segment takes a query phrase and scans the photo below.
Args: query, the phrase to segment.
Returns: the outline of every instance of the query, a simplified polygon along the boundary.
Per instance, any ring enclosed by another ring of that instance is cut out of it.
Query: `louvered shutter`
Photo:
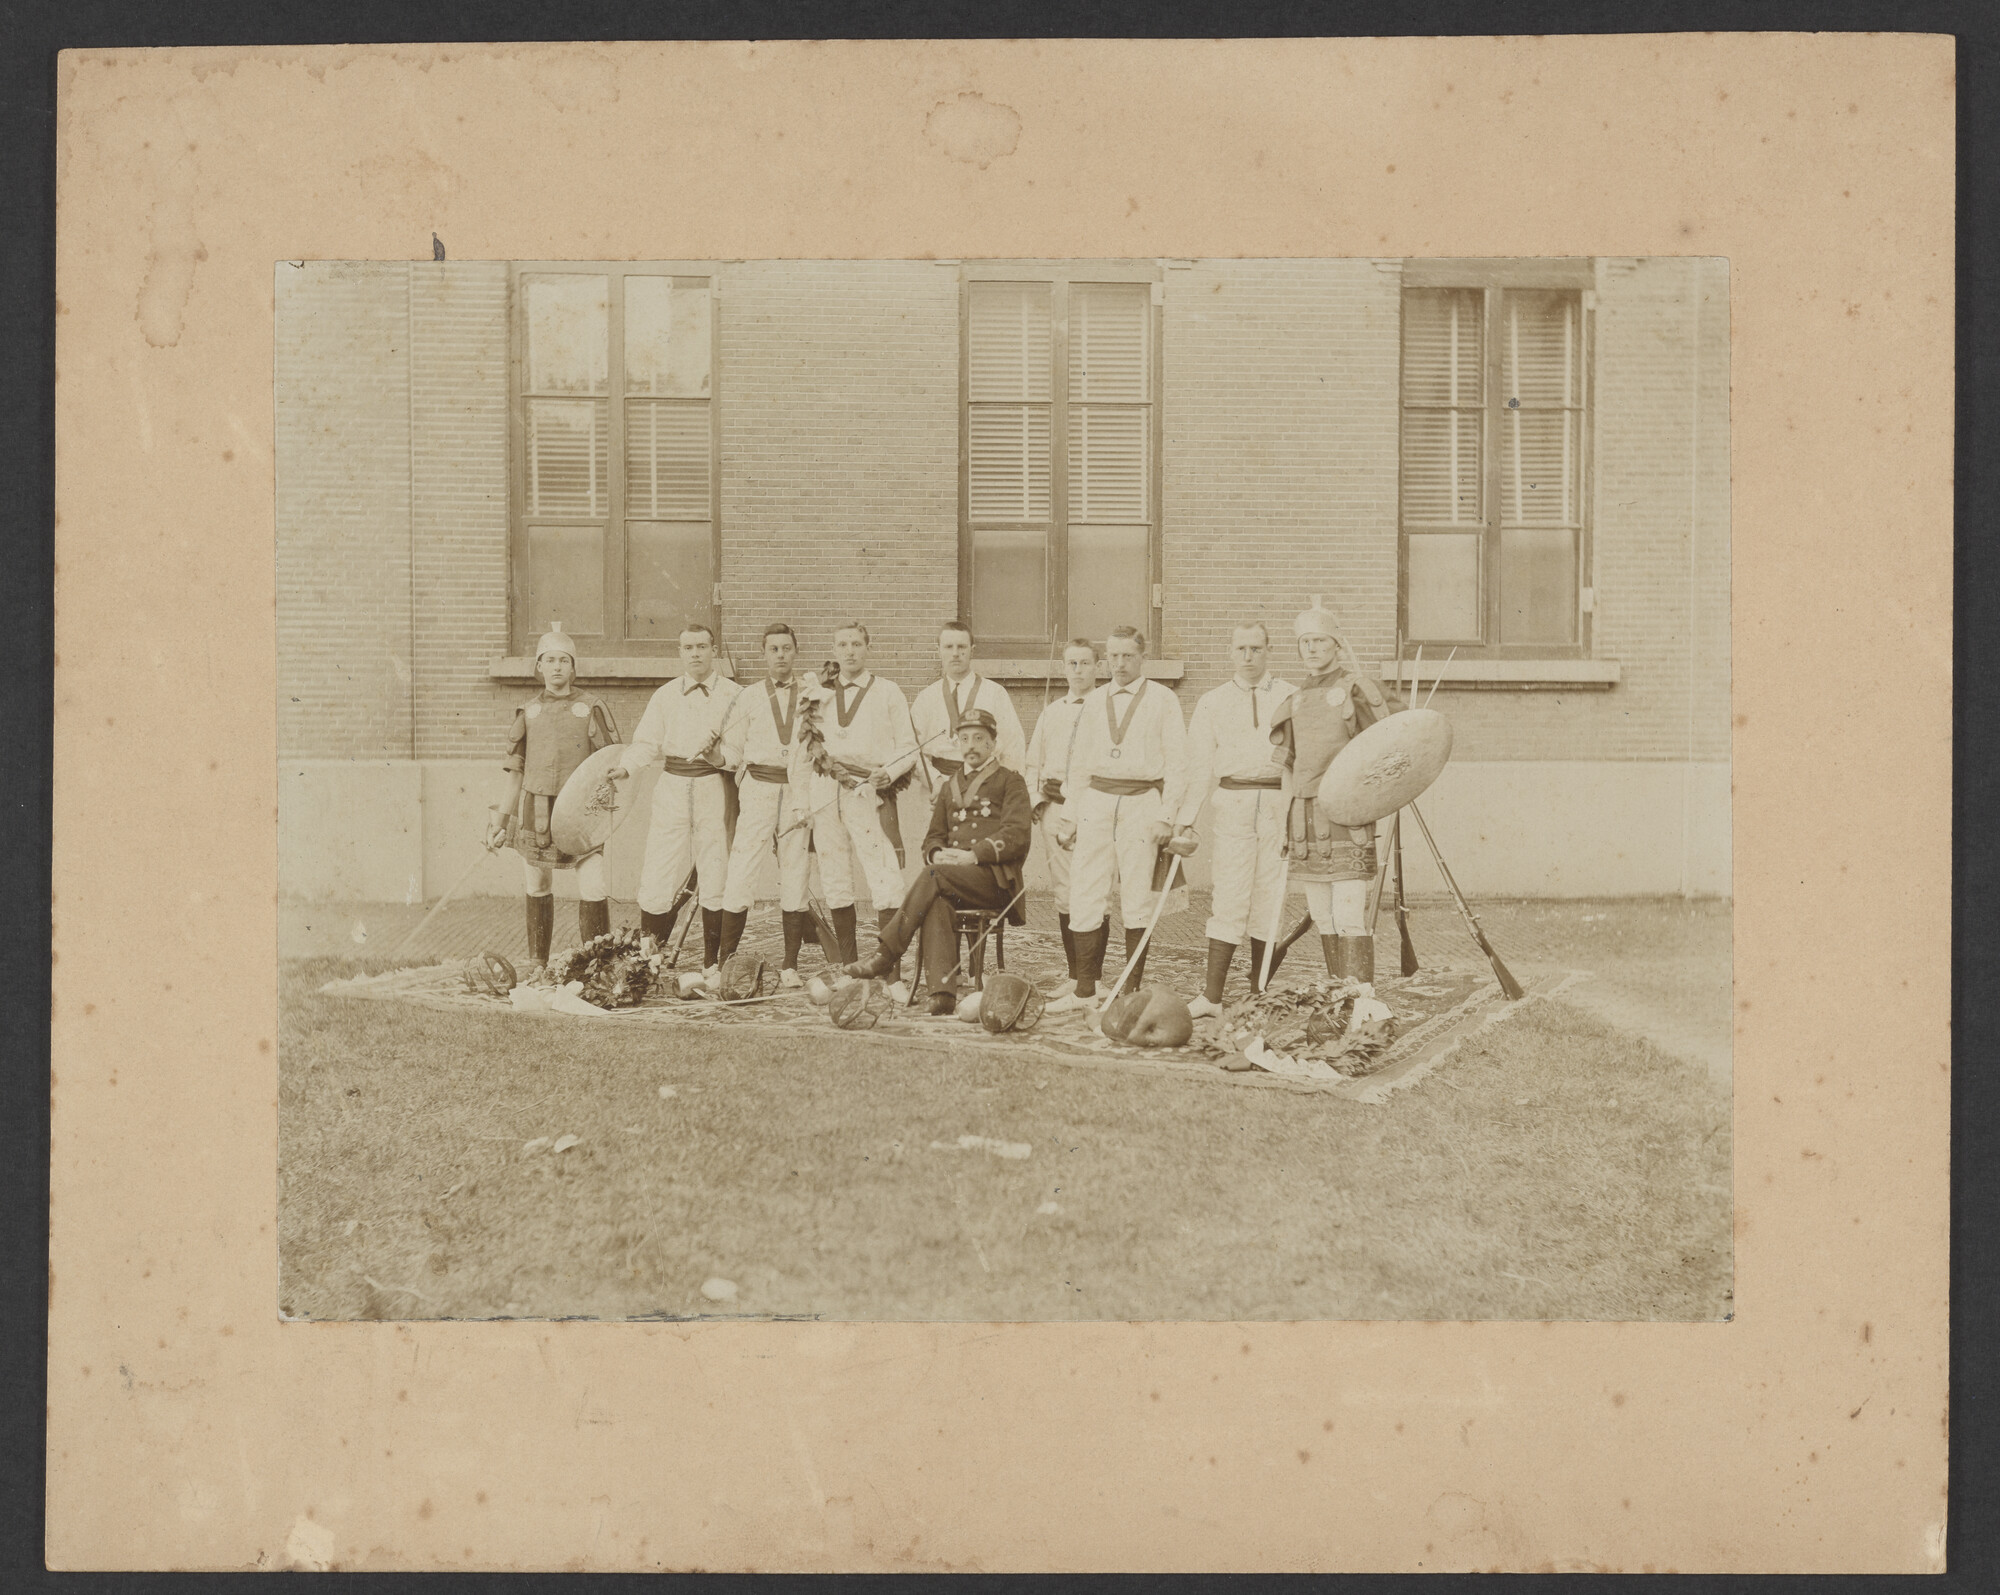
[[[1482,293],[1451,289],[1411,289],[1404,294],[1401,469],[1402,516],[1406,535],[1406,625],[1413,641],[1477,643],[1483,632],[1481,585],[1484,533],[1482,509],[1484,364]]]
[[[634,273],[624,277],[622,389],[625,626],[628,638],[670,642],[689,621],[712,621],[714,571],[712,388],[712,293],[708,278]]]
[[[532,634],[559,618],[574,636],[595,638],[605,634],[605,545],[611,508],[609,362],[610,282],[604,274],[540,273],[522,278],[524,438],[523,485],[526,554],[525,631]]]
[[[967,312],[967,513],[971,555],[972,621],[980,633],[990,637],[1039,638],[1046,634],[1048,548],[1053,527],[1053,290],[1047,282],[976,282],[969,286]]]
[[[1114,624],[1135,624],[1145,631],[1150,613],[1149,560],[1152,406],[1150,286],[1144,283],[1075,284],[1069,294],[1067,427],[1068,605],[1072,632],[1102,638]]]
[[[1500,314],[1502,404],[1499,408],[1500,632],[1503,643],[1571,644],[1577,635],[1577,562],[1581,525],[1582,336],[1580,303],[1575,293],[1508,290]]]

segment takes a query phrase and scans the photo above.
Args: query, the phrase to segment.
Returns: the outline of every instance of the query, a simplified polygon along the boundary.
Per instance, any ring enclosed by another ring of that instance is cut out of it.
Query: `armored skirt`
[[[1337,882],[1373,879],[1376,869],[1375,826],[1348,827],[1335,824],[1318,804],[1318,788],[1329,765],[1351,739],[1387,712],[1379,689],[1340,668],[1308,679],[1273,714],[1271,739],[1292,776],[1284,851],[1291,880],[1298,882]]]

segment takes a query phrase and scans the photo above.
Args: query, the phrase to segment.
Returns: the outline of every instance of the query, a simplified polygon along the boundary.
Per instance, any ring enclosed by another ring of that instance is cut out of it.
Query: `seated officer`
[[[957,739],[965,760],[963,769],[942,782],[921,852],[925,867],[908,888],[901,906],[884,925],[874,957],[844,966],[843,973],[860,978],[880,978],[896,966],[909,943],[921,933],[924,975],[932,988],[931,1014],[948,1015],[956,1009],[957,987],[948,984],[958,962],[953,909],[1008,910],[1009,923],[1026,924],[1021,868],[1031,847],[1032,807],[1023,776],[997,761],[998,722],[989,711],[975,708],[962,715]]]

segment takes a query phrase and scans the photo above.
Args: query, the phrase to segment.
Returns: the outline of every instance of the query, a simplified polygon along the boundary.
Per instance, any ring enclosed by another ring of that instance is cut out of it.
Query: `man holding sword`
[[[1143,975],[1143,944],[1159,893],[1153,884],[1161,849],[1177,835],[1173,819],[1181,810],[1186,790],[1186,729],[1173,692],[1145,678],[1146,637],[1135,626],[1122,625],[1113,629],[1104,648],[1112,679],[1086,696],[1064,788],[1077,809],[1074,823],[1066,817],[1056,826],[1057,843],[1071,842],[1070,912],[1078,963],[1075,992],[1049,1002],[1049,1012],[1092,1007],[1109,940],[1108,910],[1114,862],[1119,881],[1121,915],[1130,970],[1122,978],[1124,986],[1135,989]],[[1191,824],[1179,830],[1191,837]]]

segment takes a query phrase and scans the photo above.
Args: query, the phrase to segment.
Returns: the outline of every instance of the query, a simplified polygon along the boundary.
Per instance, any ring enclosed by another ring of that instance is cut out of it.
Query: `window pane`
[[[600,518],[608,513],[608,476],[607,405],[603,400],[532,399],[528,405],[528,502],[530,515]]]
[[[969,491],[970,517],[973,521],[1047,521],[1050,517],[1050,418],[1047,406],[986,406],[971,408],[968,419]]]
[[[711,525],[692,522],[648,523],[632,522],[627,525],[626,561],[628,636],[633,639],[676,639],[684,623],[691,620],[711,621],[714,573]]]
[[[1443,410],[1405,410],[1403,417],[1402,456],[1402,515],[1405,522],[1478,524],[1482,518],[1479,413]]]
[[[1575,477],[1579,452],[1574,446],[1575,412],[1510,410],[1502,412],[1502,520],[1506,525],[1572,525],[1577,523]]]
[[[1576,640],[1577,598],[1575,534],[1568,529],[1504,530],[1501,535],[1501,641],[1508,643],[1574,644]]]
[[[635,517],[707,519],[710,513],[711,431],[709,405],[641,400],[631,400],[625,408],[626,513]]]
[[[1504,299],[1503,399],[1517,399],[1522,408],[1575,405],[1581,402],[1581,345],[1578,296],[1570,293],[1510,290]]]
[[[1112,408],[1071,404],[1069,410],[1068,457],[1069,515],[1073,521],[1130,521],[1148,518],[1147,496],[1150,408]]]
[[[1152,637],[1147,549],[1147,526],[1071,526],[1068,535],[1068,633],[1101,641],[1116,624],[1132,624]]]
[[[1478,534],[1418,534],[1408,538],[1408,626],[1411,641],[1474,642],[1481,637],[1479,585],[1480,539]]]
[[[1478,405],[1483,401],[1481,326],[1484,296],[1478,292],[1455,289],[1411,289],[1403,298],[1403,393],[1405,403],[1431,405]]]
[[[969,285],[968,322],[968,393],[971,401],[1048,401],[1052,396],[1052,292],[1050,283],[977,282]]]
[[[625,280],[625,310],[624,323],[626,392],[632,394],[696,398],[710,396],[711,304],[707,278],[651,276],[628,276]]]
[[[1047,532],[1039,528],[983,528],[972,531],[972,622],[981,636],[1040,637],[1049,634],[1047,615]]]
[[[575,637],[600,636],[604,633],[604,579],[603,534],[599,527],[529,527],[528,591],[525,597],[527,630],[532,637],[558,620]]]
[[[1078,284],[1071,289],[1069,312],[1069,398],[1072,403],[1090,401],[1144,403],[1150,398],[1148,355],[1151,312],[1150,284]]]
[[[608,279],[604,276],[533,274],[522,277],[526,301],[528,387],[531,392],[601,394],[608,392]]]

